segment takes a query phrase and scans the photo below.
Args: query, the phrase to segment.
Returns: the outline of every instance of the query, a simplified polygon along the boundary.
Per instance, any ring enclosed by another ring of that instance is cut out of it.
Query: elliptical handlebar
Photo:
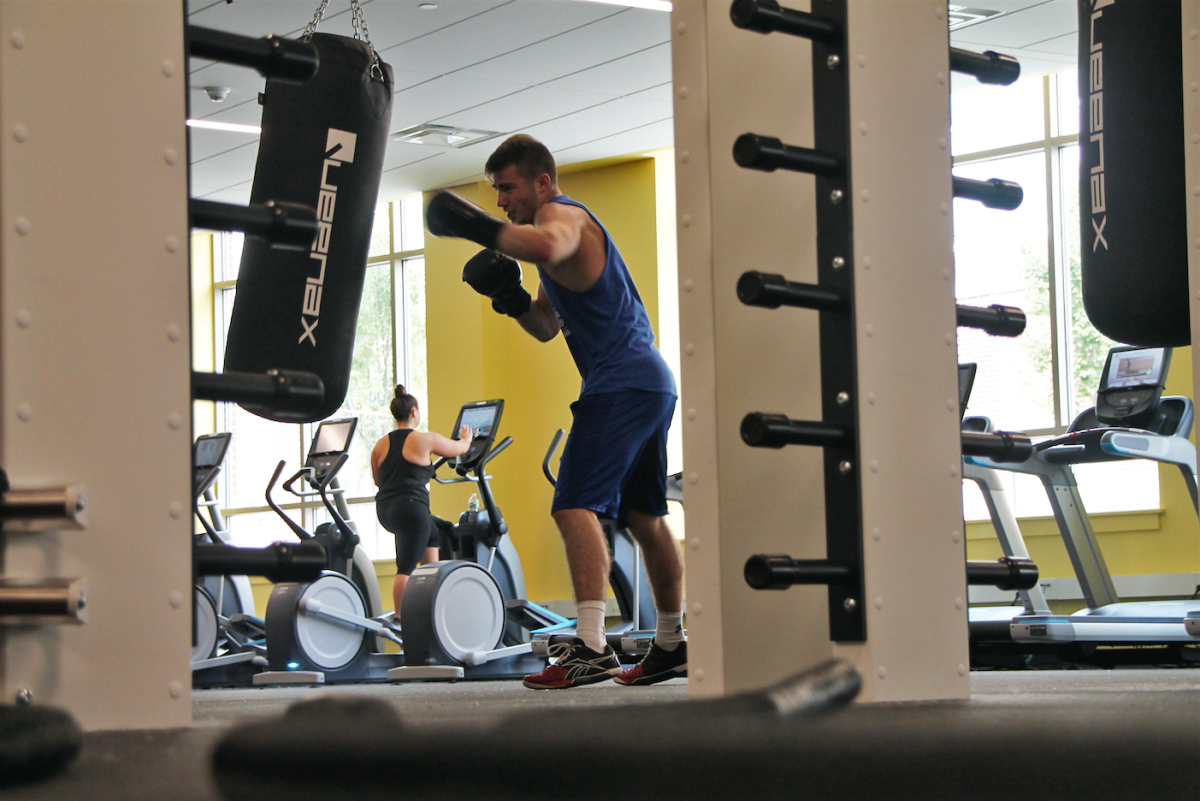
[[[287,462],[282,459],[278,464],[269,482],[265,495],[267,503],[274,512],[280,516],[301,541],[311,540],[313,536],[306,531],[281,509],[272,497],[273,490]],[[298,477],[306,471],[302,469],[286,483],[290,485]]]
[[[551,443],[543,460],[542,465],[543,473],[553,488],[557,483],[557,479],[550,467],[550,462],[557,450],[560,443],[565,435],[565,430],[559,428],[554,435]]]

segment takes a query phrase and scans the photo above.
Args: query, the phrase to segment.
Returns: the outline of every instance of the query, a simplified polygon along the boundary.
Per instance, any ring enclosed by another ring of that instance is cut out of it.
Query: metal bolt
[[[839,470],[842,475],[847,475],[852,471],[852,466],[851,462],[847,460],[843,460],[839,465]]]
[[[844,600],[843,606],[846,612],[851,613],[856,609],[857,603],[855,599],[851,597],[849,597]]]
[[[23,706],[28,706],[33,704],[34,699],[33,692],[27,688],[21,688],[16,691],[15,699],[17,704]]]
[[[833,258],[832,263],[832,268],[836,271],[841,270],[845,265],[845,260],[842,256],[838,256]]]
[[[835,69],[839,66],[840,62],[840,58],[837,54],[833,54],[828,57],[826,63],[828,68],[831,70]]]
[[[830,199],[833,204],[840,204],[844,197],[843,191],[839,189],[836,189],[831,192]]]
[[[849,393],[844,391],[838,393],[836,397],[836,401],[839,406],[844,406],[849,402],[850,398]]]

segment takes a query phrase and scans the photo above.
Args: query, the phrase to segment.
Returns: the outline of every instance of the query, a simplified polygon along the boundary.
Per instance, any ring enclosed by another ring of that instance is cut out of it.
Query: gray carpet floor
[[[986,672],[972,673],[972,697],[968,702],[856,705],[826,719],[795,742],[798,756],[811,744],[814,753],[835,743],[840,754],[889,752],[893,760],[881,759],[873,778],[845,776],[843,797],[889,797],[888,771],[897,772],[895,760],[936,765],[940,751],[967,773],[953,781],[907,772],[890,787],[897,797],[959,797],[965,782],[980,781],[978,798],[1006,797],[1005,787],[1018,788],[1022,765],[1032,767],[1040,750],[1055,764],[1036,767],[1045,775],[1080,773],[1079,783],[1065,782],[1043,797],[1137,797],[1142,786],[1155,797],[1200,795],[1200,771],[1194,767],[1200,747],[1200,669],[1139,670]],[[678,680],[647,688],[625,688],[609,683],[563,692],[532,692],[515,682],[469,682],[456,684],[354,685],[313,689],[286,688],[195,691],[193,695],[193,726],[189,729],[87,733],[82,753],[65,772],[47,781],[0,791],[0,799],[220,799],[210,772],[211,753],[217,741],[233,725],[276,717],[297,700],[335,695],[368,696],[385,701],[397,711],[407,730],[434,738],[491,731],[511,713],[590,709],[686,700],[686,681]],[[826,777],[816,797],[834,797],[839,778]],[[1078,760],[1077,750],[1097,743],[1094,766]],[[1097,764],[1110,771],[1097,790]],[[608,797],[634,796],[615,785]],[[1164,771],[1178,771],[1169,782],[1158,781]],[[397,797],[406,796],[398,780]]]

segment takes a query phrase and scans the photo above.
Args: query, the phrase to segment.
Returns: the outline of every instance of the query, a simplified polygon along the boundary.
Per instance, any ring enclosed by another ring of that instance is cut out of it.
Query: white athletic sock
[[[674,651],[680,643],[685,641],[682,626],[683,611],[672,614],[657,613],[657,620],[654,640],[660,647],[667,651]]]
[[[576,636],[580,638],[588,648],[603,654],[607,643],[604,634],[605,613],[606,605],[605,601],[582,601],[577,603],[577,629]]]

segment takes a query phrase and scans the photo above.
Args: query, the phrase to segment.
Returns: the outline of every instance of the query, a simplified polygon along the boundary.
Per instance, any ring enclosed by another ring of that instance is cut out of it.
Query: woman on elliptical
[[[456,457],[468,451],[475,434],[468,425],[462,425],[457,441],[433,432],[427,433],[417,431],[421,418],[417,399],[405,391],[404,385],[397,385],[390,409],[396,422],[396,429],[378,441],[371,452],[371,465],[374,481],[379,489],[376,498],[377,517],[381,525],[395,536],[397,573],[393,587],[395,622],[399,626],[403,592],[410,576],[417,565],[438,560],[437,527],[430,511],[428,485],[434,474],[431,457]]]

